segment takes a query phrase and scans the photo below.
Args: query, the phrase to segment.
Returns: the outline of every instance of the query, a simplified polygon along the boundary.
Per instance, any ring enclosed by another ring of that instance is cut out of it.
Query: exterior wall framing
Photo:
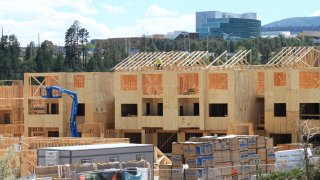
[[[29,111],[31,105],[29,101],[39,100],[44,101],[47,103],[53,101],[49,99],[43,99],[41,96],[45,94],[45,86],[52,85],[56,85],[69,90],[77,92],[78,96],[79,104],[85,104],[84,109],[85,113],[84,116],[77,116],[77,122],[79,131],[83,137],[103,137],[105,129],[110,129],[114,128],[114,107],[113,84],[113,73],[80,73],[25,73],[24,78],[25,85],[24,86],[24,105],[25,109],[24,113],[25,121],[24,132],[25,130],[25,136],[29,136],[33,134],[32,129],[39,129],[43,128],[39,135],[48,136],[47,129],[50,128],[54,128],[58,129],[59,137],[65,137],[70,136],[69,125],[70,112],[72,103],[72,99],[65,94],[60,98],[55,100],[58,105],[59,113],[53,114],[44,113],[40,114],[34,114]],[[50,112],[50,108],[45,110]]]

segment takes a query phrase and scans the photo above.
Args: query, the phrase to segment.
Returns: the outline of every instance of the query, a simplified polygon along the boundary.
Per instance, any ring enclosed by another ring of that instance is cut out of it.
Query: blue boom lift
[[[74,137],[79,137],[79,135],[76,122],[76,118],[78,106],[78,100],[77,93],[62,88],[58,86],[49,86],[45,88],[47,93],[45,97],[44,95],[43,98],[60,98],[62,97],[62,93],[66,93],[68,95],[73,99],[71,112],[70,119],[70,128],[71,136]],[[58,95],[54,95],[53,92],[53,90],[57,90],[58,91]]]

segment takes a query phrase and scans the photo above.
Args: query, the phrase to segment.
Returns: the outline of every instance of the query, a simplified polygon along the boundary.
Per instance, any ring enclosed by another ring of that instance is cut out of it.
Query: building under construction
[[[63,137],[69,135],[69,119],[72,100],[67,96],[57,99],[44,99],[40,96],[45,95],[45,86],[57,85],[78,93],[79,99],[79,105],[77,121],[80,133],[84,137],[129,137],[131,142],[142,143],[152,143],[156,145],[164,152],[171,152],[171,142],[178,141],[184,141],[190,137],[217,134],[258,134],[274,137],[275,143],[298,142],[298,137],[294,126],[297,119],[310,119],[315,125],[319,125],[320,113],[320,47],[285,47],[265,65],[251,65],[251,50],[242,50],[229,57],[226,52],[214,57],[210,53],[201,51],[191,52],[141,52],[127,58],[113,68],[114,72],[84,73],[25,73],[24,78],[23,95],[18,93],[13,96],[4,96],[1,100],[1,118],[8,114],[15,120],[9,122],[11,126],[24,124],[22,128],[13,130],[7,133],[2,128],[0,133],[17,137],[22,130],[25,136],[56,136]],[[24,120],[17,110],[22,107],[17,104],[8,111],[5,109],[10,105],[6,103],[12,97],[19,99],[23,98]]]
[[[79,101],[77,115],[76,119],[80,135],[83,137],[104,137],[105,129],[114,129],[114,108],[113,73],[102,73],[25,73],[24,78],[24,116],[25,120],[24,127],[24,136],[31,136],[58,137],[64,137],[70,135],[69,127],[70,117],[70,113],[72,105],[72,99],[66,95],[61,98],[55,99],[44,99],[42,96],[46,95],[45,86],[60,86],[72,91],[77,92]]]

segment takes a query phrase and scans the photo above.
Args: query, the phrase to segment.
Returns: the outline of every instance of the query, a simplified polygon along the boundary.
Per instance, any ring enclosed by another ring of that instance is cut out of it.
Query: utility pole
[[[3,25],[1,24],[2,29],[1,42],[3,41]]]
[[[207,51],[209,51],[209,34],[207,37]]]
[[[40,33],[38,33],[38,47],[40,47]]]

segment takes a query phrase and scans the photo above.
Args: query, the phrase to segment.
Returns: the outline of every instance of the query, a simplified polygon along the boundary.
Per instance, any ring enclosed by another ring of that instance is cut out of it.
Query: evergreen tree
[[[75,71],[81,71],[85,69],[86,63],[86,57],[87,53],[86,48],[85,49],[87,42],[88,44],[89,33],[86,29],[81,27],[79,21],[76,20],[67,30],[65,36],[65,49],[66,51],[65,64],[70,70]],[[80,58],[82,54],[82,58],[82,62]]]
[[[37,72],[49,72],[52,70],[53,60],[53,50],[54,46],[52,42],[47,40],[45,40],[45,41],[41,43],[41,46],[37,53],[36,59],[35,60],[36,64],[36,68]]]

